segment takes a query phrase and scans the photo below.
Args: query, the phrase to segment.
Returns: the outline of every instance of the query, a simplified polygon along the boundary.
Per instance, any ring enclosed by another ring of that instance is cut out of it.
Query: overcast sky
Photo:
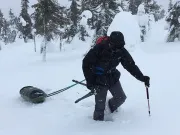
[[[0,0],[0,8],[6,17],[8,14],[8,12],[11,7],[15,13],[15,14],[19,14],[20,10],[20,6],[21,0]],[[157,2],[164,6],[164,8],[166,8],[167,10],[168,5],[168,1],[170,0],[156,0]],[[67,5],[67,1],[69,0],[59,0],[60,4],[65,5]],[[29,0],[29,1],[31,5],[37,2],[37,0]],[[175,0],[173,1],[177,1],[179,0]]]

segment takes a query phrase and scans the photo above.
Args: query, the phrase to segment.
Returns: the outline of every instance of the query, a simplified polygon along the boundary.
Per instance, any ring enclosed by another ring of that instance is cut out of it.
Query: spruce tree
[[[17,28],[16,27],[18,20],[18,18],[16,17],[12,11],[12,9],[10,9],[9,12],[9,20],[10,18],[9,23],[12,27],[13,25],[13,28]]]
[[[1,33],[3,40],[4,43],[7,44],[9,43],[9,38],[8,38],[11,32],[10,29],[9,25],[10,26],[8,21],[5,19],[4,18],[3,24],[2,33]]]
[[[119,1],[115,0],[95,0],[97,1],[91,0],[84,0],[82,4],[84,10],[88,10],[91,11],[92,15],[92,18],[88,19],[88,24],[91,29],[95,30],[95,34],[94,35],[92,45],[94,44],[97,38],[97,37],[106,35],[107,33],[108,28],[110,25],[112,21],[116,14],[117,12],[118,14],[119,10],[118,6],[120,5]]]
[[[0,11],[0,40],[2,40],[2,33],[4,22],[4,16],[1,10]]]
[[[44,36],[45,34],[47,41],[49,41],[54,38],[52,37],[57,34],[59,30],[59,27],[62,27],[68,23],[67,18],[64,18],[62,11],[63,8],[59,6],[57,0],[38,0],[40,1],[36,4],[35,4],[32,6],[35,10],[34,14],[33,12],[33,17],[35,22],[34,26],[36,30],[36,34],[39,35]]]
[[[10,9],[9,14],[9,19],[8,23],[9,21],[10,31],[11,31],[9,36],[8,37],[10,43],[16,42],[15,41],[15,39],[17,35],[18,31],[18,19],[14,14],[12,11],[12,9]]]
[[[94,9],[92,10],[93,16],[93,21],[92,23],[95,27],[95,34],[93,40],[93,44],[95,43],[96,39],[100,36],[108,35],[107,34],[108,29],[114,18],[117,12],[118,13],[119,11],[118,4],[116,0],[98,0],[100,1],[96,1],[98,2],[96,3],[91,4],[94,5]],[[99,10],[97,13],[97,9]]]
[[[82,25],[79,26],[80,30],[78,31],[80,31],[80,35],[79,39],[83,41],[86,41],[85,38],[86,37],[90,36],[89,35],[84,26]]]
[[[128,1],[129,0],[121,0],[117,3],[119,4],[117,5],[121,7],[123,11],[128,11],[128,3],[127,5]]]
[[[89,33],[88,33],[90,29],[89,28],[87,24],[88,17],[89,19],[91,15],[92,16],[90,11],[85,11],[81,13],[81,19],[78,27],[79,31],[79,35],[78,36],[80,40],[85,41],[86,41],[86,37],[89,37]]]
[[[36,34],[39,35],[44,36],[44,41],[45,43],[43,47],[42,48],[43,56],[43,60],[47,59],[46,58],[46,48],[47,42],[51,41],[55,35],[56,36],[59,32],[59,28],[64,26],[64,25],[68,23],[67,20],[67,18],[64,18],[62,11],[63,8],[58,4],[57,0],[38,0],[40,1],[36,4],[35,4],[32,6],[35,10],[34,14],[33,12],[33,17],[35,22],[34,26],[36,30]]]
[[[172,9],[173,5],[172,0],[169,0],[168,11],[170,11]]]
[[[129,0],[129,10],[133,15],[137,14],[138,9],[139,5],[144,1],[142,0]]]
[[[160,12],[158,20],[159,19],[163,19],[165,16],[165,12],[166,12],[163,8]]]
[[[160,13],[161,6],[157,4],[157,2],[153,0],[148,0],[145,4],[145,9],[146,13],[150,14],[150,13],[154,15],[154,14],[159,13]]]
[[[21,24],[23,29],[22,29],[21,33],[22,31],[23,37],[25,42],[27,42],[28,39],[33,39],[32,32],[32,22],[30,16],[28,12],[29,5],[27,4],[29,4],[29,0],[21,0],[21,6],[22,10],[21,8],[20,18],[21,16],[26,23],[26,24],[24,27],[23,24]]]
[[[79,32],[79,28],[78,27],[80,19],[80,8],[79,1],[77,0],[72,0],[71,5],[67,12],[69,20],[70,25],[66,28],[65,37],[66,38],[68,43],[70,43],[75,35]]]
[[[6,44],[8,44],[9,40],[8,42],[8,36],[10,33],[9,23],[4,17],[3,13],[2,13],[0,9],[0,40],[2,41]]]
[[[77,27],[79,18],[79,12],[78,5],[76,0],[72,0],[72,3],[70,7],[70,18],[73,24],[73,25]]]
[[[169,24],[169,32],[167,40],[167,42],[174,42],[177,37],[180,42],[180,1],[179,1],[175,3],[175,6],[174,4],[172,8],[168,13],[168,17],[167,15],[166,20]]]

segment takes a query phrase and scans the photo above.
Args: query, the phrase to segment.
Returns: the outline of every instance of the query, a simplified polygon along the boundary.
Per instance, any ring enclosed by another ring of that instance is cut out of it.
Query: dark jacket
[[[144,77],[142,73],[127,50],[124,47],[120,49],[114,48],[111,47],[108,41],[106,44],[99,44],[94,46],[86,55],[83,60],[82,68],[83,70],[84,75],[88,85],[100,85],[110,87],[116,83],[118,80],[119,82],[120,74],[120,73],[116,68],[119,64],[120,62],[124,68],[132,75],[137,79],[143,82],[144,81]]]

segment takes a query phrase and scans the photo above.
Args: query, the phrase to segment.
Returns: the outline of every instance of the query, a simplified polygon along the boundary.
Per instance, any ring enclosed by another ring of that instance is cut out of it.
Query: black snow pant
[[[120,82],[119,80],[116,84],[109,89],[107,88],[102,89],[100,93],[98,93],[95,97],[95,108],[93,118],[94,120],[98,120],[103,121],[104,119],[104,112],[106,103],[106,99],[108,90],[110,91],[113,97],[108,101],[109,109],[110,109],[112,113],[120,106],[125,102],[126,98],[126,96],[124,92],[120,83]]]

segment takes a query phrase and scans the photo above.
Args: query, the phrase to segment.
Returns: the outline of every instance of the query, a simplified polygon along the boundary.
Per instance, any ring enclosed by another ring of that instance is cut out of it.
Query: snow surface
[[[89,92],[84,86],[78,85],[56,96],[49,98],[42,104],[35,105],[27,102],[24,102],[20,96],[19,91],[23,86],[32,85],[42,89],[47,93],[52,92],[73,84],[71,79],[82,80],[84,79],[82,71],[82,61],[84,53],[90,48],[89,41],[83,43],[76,38],[71,45],[65,45],[62,52],[57,51],[52,53],[48,52],[46,63],[42,62],[42,57],[40,54],[40,46],[41,42],[37,41],[37,51],[35,54],[33,42],[25,45],[22,41],[18,41],[14,44],[6,46],[0,51],[0,84],[1,88],[0,93],[0,121],[0,135],[86,135],[108,135],[112,134],[133,135],[179,135],[180,131],[179,127],[180,121],[179,97],[180,93],[179,89],[180,75],[179,71],[180,67],[179,61],[180,55],[180,42],[170,43],[165,43],[166,30],[164,30],[165,21],[163,19],[152,26],[152,30],[146,43],[136,44],[136,49],[132,52],[130,52],[137,64],[145,75],[149,75],[151,78],[151,86],[149,90],[150,93],[151,117],[148,116],[148,112],[146,94],[144,84],[134,78],[120,65],[118,68],[122,74],[120,79],[123,88],[127,96],[126,102],[119,108],[119,112],[113,115],[112,115],[114,122],[97,122],[92,120],[92,115],[94,108],[94,97],[88,98],[77,104],[73,102],[80,97]],[[127,23],[124,27],[120,27],[122,22],[113,22],[117,31],[119,27],[130,37],[136,32],[139,30],[129,24],[138,24],[128,13],[125,13],[127,18],[135,22]],[[129,35],[125,30],[130,30]],[[112,97],[108,92],[108,98]],[[134,34],[134,39],[138,35]]]

